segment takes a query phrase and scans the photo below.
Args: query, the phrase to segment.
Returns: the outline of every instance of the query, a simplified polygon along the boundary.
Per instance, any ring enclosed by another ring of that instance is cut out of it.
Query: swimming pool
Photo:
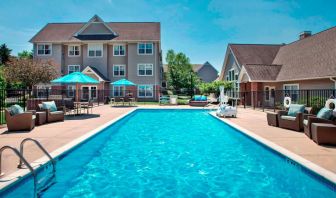
[[[43,193],[42,197],[150,197],[267,197],[336,197],[334,185],[322,179],[300,166],[289,162],[286,158],[265,147],[226,124],[214,118],[205,110],[137,110],[104,130],[95,136],[59,158],[57,164],[57,182]],[[28,177],[19,184],[5,191],[0,197],[32,197],[32,179]]]

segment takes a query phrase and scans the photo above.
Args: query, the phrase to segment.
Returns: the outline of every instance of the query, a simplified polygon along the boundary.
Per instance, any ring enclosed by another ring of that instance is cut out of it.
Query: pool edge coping
[[[129,115],[138,109],[142,109],[138,107],[124,113],[117,117],[103,124],[79,137],[78,137],[62,146],[49,153],[54,159],[58,158],[58,157],[72,149],[78,146],[95,135],[101,132],[105,129],[128,115]],[[31,173],[28,169],[20,169],[0,179],[0,193],[1,193],[15,184],[26,177]],[[30,164],[33,168],[35,171],[49,162],[49,158],[46,156],[44,156],[40,158],[30,163]]]
[[[229,120],[219,118],[221,117],[216,116],[215,112],[209,112],[209,114],[220,121],[221,121],[229,125],[234,128],[253,139],[258,142],[288,158],[311,171],[336,185],[336,173],[333,173],[333,172],[326,169],[315,163],[310,161],[299,155],[271,141],[256,134],[251,131],[232,122]]]

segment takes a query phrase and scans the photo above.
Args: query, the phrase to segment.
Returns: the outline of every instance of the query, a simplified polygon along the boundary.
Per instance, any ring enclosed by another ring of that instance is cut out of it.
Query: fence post
[[[46,100],[49,101],[49,90],[50,89],[46,88]]]
[[[25,89],[23,89],[23,106],[24,110],[28,110],[26,106],[26,96]]]
[[[274,90],[273,104],[273,110],[275,113],[276,103],[276,90]],[[271,95],[272,95],[272,94],[271,93]]]

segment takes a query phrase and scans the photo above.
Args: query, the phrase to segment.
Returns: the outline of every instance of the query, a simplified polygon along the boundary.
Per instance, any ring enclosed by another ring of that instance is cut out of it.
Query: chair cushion
[[[306,119],[305,120],[304,118],[303,123],[306,127],[308,124],[308,120]]]
[[[43,102],[42,105],[43,109],[47,110],[48,109],[52,112],[57,111],[57,109],[56,105],[54,101],[50,101],[52,102]]]
[[[62,111],[54,111],[50,113],[50,114],[54,115],[61,114],[65,113]]]
[[[294,116],[294,117],[299,113],[304,113],[305,107],[304,105],[296,104],[291,104],[288,111],[288,116]]]
[[[36,115],[32,115],[32,118],[33,120],[36,119]]]
[[[193,100],[196,101],[201,101],[202,96],[200,95],[195,95]]]
[[[18,105],[12,105],[9,109],[10,115],[13,116],[19,114],[24,113],[24,111],[22,107]]]
[[[296,117],[290,116],[283,116],[285,115],[281,116],[281,119],[293,121],[295,121]]]
[[[207,96],[202,95],[201,97],[201,101],[207,101]]]
[[[317,117],[320,118],[324,119],[331,120],[331,119],[333,115],[333,110],[325,107],[323,108],[318,112]]]

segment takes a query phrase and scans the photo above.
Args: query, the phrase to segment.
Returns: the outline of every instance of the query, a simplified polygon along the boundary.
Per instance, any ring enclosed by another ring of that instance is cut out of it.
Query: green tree
[[[199,80],[199,79],[195,72],[193,72],[192,67],[192,66],[188,57],[183,53],[182,52],[176,53],[172,50],[168,50],[166,57],[166,61],[168,65],[168,73],[167,77],[169,87],[177,91],[178,91],[182,89],[192,89],[198,84]]]
[[[31,50],[30,52],[26,50],[23,51],[18,53],[18,57],[21,59],[32,59],[33,57],[33,53]]]
[[[19,86],[25,86],[31,88],[38,83],[48,83],[52,80],[57,77],[57,71],[55,65],[51,61],[47,61],[27,59],[13,59],[8,61],[4,68],[4,72],[6,80],[13,85]]]
[[[4,64],[9,60],[10,56],[10,54],[12,50],[7,47],[6,44],[2,44],[0,47],[0,65],[3,64]]]
[[[200,83],[198,87],[200,90],[202,94],[206,94],[215,93],[217,95],[219,95],[219,88],[220,86],[224,86],[224,88],[227,92],[227,90],[232,90],[233,86],[233,83],[229,81],[213,81],[215,82],[205,83]]]

